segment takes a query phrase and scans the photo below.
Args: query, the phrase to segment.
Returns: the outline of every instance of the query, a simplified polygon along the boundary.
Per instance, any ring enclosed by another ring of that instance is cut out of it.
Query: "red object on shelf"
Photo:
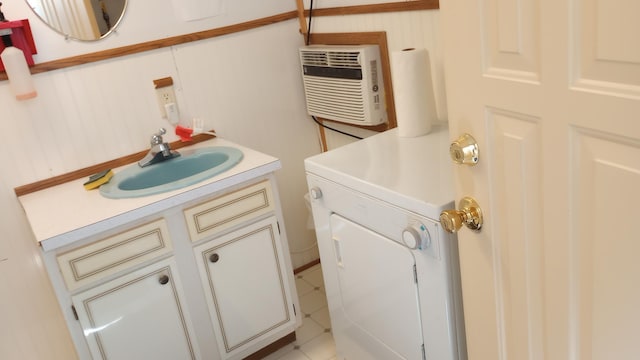
[[[193,129],[188,128],[178,125],[175,129],[175,133],[179,136],[181,141],[184,142],[188,142],[194,140],[192,139]]]
[[[37,54],[37,51],[28,19],[0,22],[0,31],[4,29],[11,29],[12,32],[10,36],[14,47],[21,49],[25,56],[28,65],[31,66],[35,65],[32,54]],[[5,49],[4,43],[0,40],[0,53]],[[0,71],[4,71],[4,66],[0,59]]]

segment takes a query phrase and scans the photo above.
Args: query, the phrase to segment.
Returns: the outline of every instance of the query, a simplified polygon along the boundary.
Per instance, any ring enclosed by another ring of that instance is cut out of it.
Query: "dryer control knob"
[[[423,224],[419,223],[414,223],[416,224],[411,224],[403,230],[402,237],[404,244],[408,247],[412,249],[423,249],[430,246],[430,237],[429,233],[427,229]]]
[[[316,200],[322,198],[323,195],[321,189],[317,187],[314,187],[310,189],[310,194],[311,198],[316,199]]]

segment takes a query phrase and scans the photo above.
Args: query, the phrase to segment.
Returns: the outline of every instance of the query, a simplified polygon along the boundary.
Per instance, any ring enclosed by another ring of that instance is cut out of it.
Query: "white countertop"
[[[215,138],[182,149],[192,149],[211,146],[229,146],[239,148],[244,154],[243,159],[232,169],[194,185],[168,192],[139,198],[117,199],[109,199],[102,196],[98,189],[88,191],[82,186],[87,179],[85,178],[69,182],[19,197],[36,239],[46,251],[56,249],[100,232],[124,225],[133,220],[157,213],[172,207],[224,189],[275,171],[281,168],[280,160],[273,157],[219,138]],[[121,167],[112,170],[117,173]]]
[[[305,160],[306,171],[397,206],[437,220],[441,211],[454,206],[453,166],[448,153],[450,141],[447,128],[442,126],[433,129],[431,133],[421,137],[407,138],[397,136],[396,128],[309,158]]]

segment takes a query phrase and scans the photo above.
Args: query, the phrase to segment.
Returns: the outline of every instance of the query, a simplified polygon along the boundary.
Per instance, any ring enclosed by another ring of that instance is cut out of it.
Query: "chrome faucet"
[[[170,149],[170,145],[163,141],[162,135],[166,134],[166,130],[164,128],[160,128],[158,133],[151,135],[150,142],[151,148],[144,158],[139,161],[138,164],[141,168],[147,166],[176,157],[181,156],[178,152]]]

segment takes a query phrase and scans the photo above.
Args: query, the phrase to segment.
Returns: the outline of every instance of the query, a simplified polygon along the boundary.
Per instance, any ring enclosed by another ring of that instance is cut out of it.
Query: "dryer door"
[[[336,350],[349,359],[380,358],[389,359],[423,359],[423,338],[420,321],[419,299],[414,271],[415,267],[415,260],[411,251],[406,247],[334,213],[331,217],[332,237],[335,251],[344,318],[337,322],[341,328],[334,330],[334,335],[344,339],[335,339],[339,348],[343,343],[345,348]]]

